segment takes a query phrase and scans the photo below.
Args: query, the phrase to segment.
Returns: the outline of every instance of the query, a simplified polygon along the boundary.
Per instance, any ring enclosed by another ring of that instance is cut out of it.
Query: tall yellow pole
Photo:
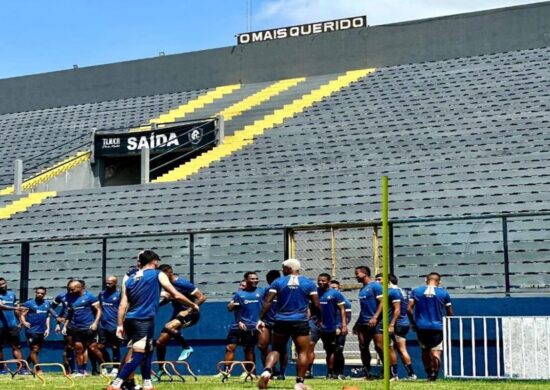
[[[382,217],[383,239],[383,303],[383,355],[384,381],[384,390],[390,390],[390,367],[389,344],[389,317],[388,319],[389,309],[388,289],[389,281],[389,230],[389,200],[388,177],[383,175],[382,180]]]

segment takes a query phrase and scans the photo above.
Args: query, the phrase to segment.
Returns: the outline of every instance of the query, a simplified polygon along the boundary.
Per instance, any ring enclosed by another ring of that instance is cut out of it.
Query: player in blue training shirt
[[[21,329],[21,320],[20,316],[23,309],[19,306],[16,295],[13,291],[8,290],[7,282],[4,278],[0,278],[0,360],[4,360],[3,353],[3,348],[8,344],[11,346],[14,359],[22,359],[21,346],[19,338],[19,334]],[[0,373],[7,373],[6,366],[0,368],[1,369]]]
[[[398,302],[399,304],[399,310],[393,310],[391,314],[390,329],[390,337],[393,343],[390,360],[392,365],[392,375],[397,376],[397,353],[399,354],[407,372],[407,380],[413,380],[417,379],[412,365],[412,361],[407,350],[406,341],[406,337],[410,329],[410,323],[407,314],[407,310],[409,301],[408,294],[402,289],[398,287],[398,279],[394,274],[389,274],[389,293],[392,304],[390,308]]]
[[[45,287],[39,287],[35,289],[35,299],[30,299],[23,305],[26,310],[21,314],[22,323],[25,328],[25,333],[29,347],[29,355],[26,361],[35,365],[39,363],[39,353],[44,341],[48,336],[50,332],[50,315],[49,310],[51,305],[51,301],[45,299],[47,291]],[[41,373],[40,369],[36,372]]]
[[[165,324],[156,342],[157,352],[157,360],[162,361],[166,360],[166,348],[168,343],[171,339],[175,339],[183,349],[178,357],[178,361],[187,360],[193,351],[193,349],[187,342],[180,332],[181,330],[195,325],[200,320],[200,312],[190,310],[188,307],[176,301],[172,301],[173,310],[171,318],[169,322]],[[175,275],[171,266],[167,264],[159,265],[159,270],[166,274],[171,283],[177,291],[185,296],[198,306],[202,305],[206,300],[205,295],[188,280],[181,276]],[[159,369],[155,375],[156,379],[163,375],[162,365],[159,365]],[[169,294],[165,294],[161,305],[170,301]]]
[[[346,379],[344,374],[345,364],[344,349],[346,341],[347,333],[345,335],[342,331],[342,321],[340,312],[337,312],[337,327],[336,332],[337,336],[336,349],[334,355],[334,374],[340,379]],[[345,312],[348,326],[351,322],[352,316],[352,306],[350,300],[346,296],[342,294],[344,300]],[[333,279],[330,283],[330,288],[340,291],[340,285],[339,281]]]
[[[98,295],[98,299],[102,312],[98,332],[98,346],[105,362],[121,362],[121,357],[120,350],[122,342],[116,335],[117,320],[119,307],[121,298],[121,293],[117,290],[118,278],[115,276],[107,276],[105,283],[105,289]],[[111,375],[115,375],[119,372],[115,366],[111,371]],[[112,351],[112,359],[107,351],[107,347],[110,347]]]
[[[66,318],[68,314],[68,309],[66,303],[69,293],[69,284],[76,279],[70,279],[68,280],[65,291],[58,294],[53,300],[50,305],[49,311],[51,316],[56,320],[57,324],[54,332],[63,334],[64,343],[63,356],[63,364],[67,373],[76,372],[75,361],[75,357],[71,332],[65,325]],[[59,314],[55,311],[58,306],[61,306],[61,310]]]
[[[97,343],[97,331],[102,312],[100,304],[96,296],[85,290],[81,281],[75,280],[69,284],[69,294],[66,302],[68,310],[68,317],[66,325],[71,331],[76,356],[77,372],[72,375],[78,377],[86,376],[87,358],[86,350],[93,354],[99,364],[103,363],[103,357]]]
[[[435,272],[432,272],[426,276],[426,285],[415,288],[412,292],[410,298],[407,312],[413,329],[416,329],[418,341],[422,351],[422,358],[425,370],[428,376],[428,380],[433,381],[437,379],[440,367],[443,336],[443,311],[445,310],[447,316],[452,316],[453,312],[451,304],[451,299],[447,291],[440,287],[441,275]]]
[[[270,287],[263,306],[257,326],[260,331],[265,331],[265,323],[262,321],[269,310],[274,298],[277,297],[277,308],[273,332],[272,350],[267,357],[265,366],[258,383],[259,389],[265,389],[273,373],[273,369],[280,357],[287,353],[286,348],[289,338],[293,339],[298,355],[296,368],[297,374],[294,390],[300,390],[308,388],[304,385],[304,379],[309,363],[308,349],[310,341],[308,319],[308,309],[311,303],[312,314],[318,315],[321,320],[320,304],[316,286],[314,282],[300,274],[300,262],[294,258],[283,261],[283,276],[274,281]]]
[[[331,276],[326,273],[321,273],[317,279],[318,291],[322,316],[320,323],[321,338],[326,355],[327,372],[326,379],[337,379],[337,375],[334,373],[335,353],[337,346],[337,330],[339,325],[338,320],[342,321],[340,330],[342,334],[348,334],[347,323],[347,319],[345,309],[345,301],[343,295],[337,290],[330,288]]]
[[[365,373],[365,379],[371,379],[371,357],[369,347],[371,341],[374,341],[375,348],[381,360],[383,361],[383,341],[382,328],[380,323],[382,308],[382,300],[383,294],[381,285],[371,279],[371,272],[369,267],[365,266],[360,266],[355,268],[355,276],[357,281],[364,285],[359,292],[359,298],[360,310],[359,317],[354,326],[353,331],[358,337],[361,358]]]
[[[270,350],[270,346],[272,338],[273,329],[277,307],[277,298],[275,297],[272,302],[270,309],[266,314],[263,320],[265,325],[266,331],[259,333],[258,344],[258,349],[260,350],[262,363],[265,367],[265,361]],[[277,380],[285,380],[285,372],[288,361],[288,353],[279,359],[279,370],[274,370],[274,375]],[[266,275],[266,280],[269,286],[282,275],[279,270],[270,270]],[[264,296],[262,299],[263,303],[269,291],[267,287],[264,291]]]
[[[254,349],[258,342],[258,331],[256,327],[263,304],[264,292],[264,288],[258,287],[259,279],[256,273],[249,271],[244,274],[244,288],[236,292],[233,297],[231,306],[232,310],[235,314],[235,321],[231,324],[227,338],[226,351],[224,357],[224,361],[233,361],[237,346],[243,346],[246,361],[255,361]]]
[[[124,279],[122,285],[121,302],[119,308],[117,322],[117,337],[122,338],[126,337],[128,341],[128,346],[132,351],[128,360],[121,368],[117,376],[106,390],[118,390],[136,369],[142,365],[143,390],[153,390],[151,375],[153,351],[154,322],[158,309],[161,296],[161,288],[165,289],[174,299],[198,312],[199,307],[174,288],[166,275],[158,270],[160,258],[153,250],[143,250],[138,255],[138,264],[139,270],[127,274]]]

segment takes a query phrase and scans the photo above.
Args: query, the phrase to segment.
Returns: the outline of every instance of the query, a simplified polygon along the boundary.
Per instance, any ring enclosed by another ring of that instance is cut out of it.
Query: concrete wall
[[[521,49],[550,46],[550,1],[522,6],[379,26],[262,43],[257,43],[175,55],[0,80],[0,113],[16,112],[130,97],[199,89],[234,83],[251,83],[291,77],[334,73],[357,68],[388,66],[407,63],[430,61]]]

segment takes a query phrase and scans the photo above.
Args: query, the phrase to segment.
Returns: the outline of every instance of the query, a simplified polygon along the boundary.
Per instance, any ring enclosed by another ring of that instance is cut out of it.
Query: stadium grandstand
[[[99,293],[107,275],[124,275],[140,250],[151,248],[208,296],[198,324],[184,332],[195,351],[188,361],[197,372],[211,375],[222,356],[232,314],[224,309],[246,271],[257,271],[264,286],[267,271],[281,268],[281,261],[292,256],[301,260],[305,276],[327,272],[340,281],[356,312],[358,285],[353,274],[356,266],[367,265],[378,273],[381,266],[380,178],[385,175],[390,179],[391,271],[398,277],[400,287],[410,289],[423,284],[426,273],[438,271],[460,317],[550,316],[550,1],[528,5],[386,25],[359,28],[120,63],[0,80],[0,151],[0,273],[23,301],[33,296],[33,288],[46,286],[50,297],[65,289],[68,278],[84,278],[88,290]],[[461,376],[479,376],[485,363],[486,376],[537,377],[503,363],[490,364],[475,360],[463,362]],[[125,156],[101,152],[101,143],[115,138],[141,145]],[[52,335],[52,342],[42,357],[53,362],[63,347],[60,335]],[[499,328],[488,332],[489,355],[499,357]],[[414,336],[409,341],[417,372],[423,374]],[[347,351],[350,362],[358,360],[357,342],[350,340]],[[162,309],[156,324],[159,330],[171,314]],[[171,135],[190,137],[181,149],[181,138],[170,148]],[[548,356],[541,350],[539,364],[550,367]],[[540,333],[540,343],[550,343],[549,331]],[[469,357],[476,340],[463,350]],[[174,359],[179,352],[173,347],[167,354]],[[473,318],[467,332],[476,335]],[[446,371],[451,377],[454,371],[451,364]]]

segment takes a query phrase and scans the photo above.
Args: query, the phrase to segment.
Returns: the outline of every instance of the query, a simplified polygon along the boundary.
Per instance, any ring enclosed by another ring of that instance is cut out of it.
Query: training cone
[[[344,386],[343,385],[342,390],[362,390],[359,387],[355,386]]]

